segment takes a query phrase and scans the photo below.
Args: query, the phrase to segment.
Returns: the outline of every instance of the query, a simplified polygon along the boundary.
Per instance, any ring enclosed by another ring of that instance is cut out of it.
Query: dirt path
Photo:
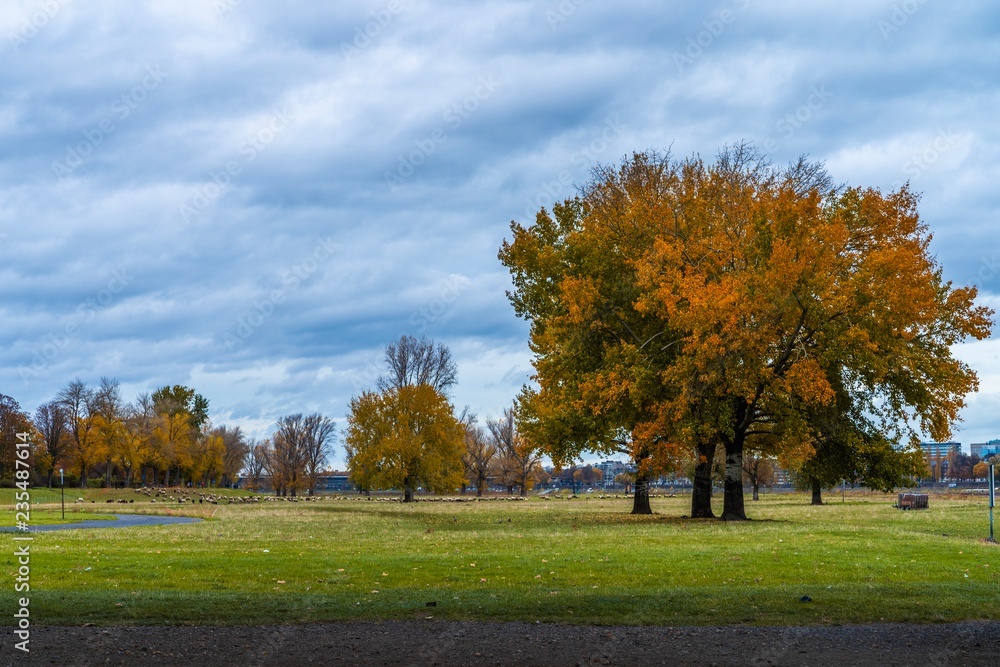
[[[1,652],[3,665],[170,665],[235,665],[246,667],[273,665],[380,665],[475,666],[520,665],[534,666],[589,665],[787,665],[816,667],[861,665],[953,667],[1000,666],[1000,621],[931,625],[850,625],[830,627],[765,628],[751,627],[608,627],[507,623],[389,621],[380,623],[357,622],[283,626],[190,627],[33,627],[29,658],[14,650],[9,631]]]

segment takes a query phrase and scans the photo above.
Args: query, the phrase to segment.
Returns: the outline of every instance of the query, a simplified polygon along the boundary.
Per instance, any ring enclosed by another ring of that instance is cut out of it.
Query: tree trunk
[[[811,505],[823,505],[821,493],[821,485],[819,481],[812,481],[812,498]]]
[[[644,514],[648,515],[652,514],[649,497],[648,480],[645,476],[637,476],[635,483],[635,490],[633,506],[631,514]]]
[[[754,501],[759,501],[759,488],[760,484],[755,480],[752,485],[753,492],[752,499]]]
[[[712,490],[711,470],[716,448],[715,443],[707,444],[698,444],[697,450],[698,462],[695,469],[693,484],[691,518],[715,518],[711,506]]]
[[[404,496],[403,503],[409,503],[414,502],[414,486],[410,479],[408,478],[404,480]]]
[[[481,477],[476,481],[478,481],[477,488],[477,497],[483,497],[485,491],[487,486],[485,477]]]
[[[727,438],[725,442],[725,451],[726,455],[724,489],[724,504],[722,520],[729,521],[739,521],[748,520],[745,511],[743,480],[743,447],[744,435],[738,432],[732,439]]]

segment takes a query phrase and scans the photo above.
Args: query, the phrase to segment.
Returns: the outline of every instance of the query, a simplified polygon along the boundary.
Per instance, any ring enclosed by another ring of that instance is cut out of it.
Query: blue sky
[[[165,384],[189,384],[210,399],[212,419],[263,436],[278,416],[316,410],[342,421],[351,395],[374,384],[385,344],[403,334],[426,335],[451,347],[460,369],[452,400],[485,416],[499,415],[531,373],[526,324],[515,317],[504,295],[509,277],[495,256],[511,220],[529,221],[538,208],[573,194],[597,162],[616,162],[629,151],[653,148],[711,157],[723,143],[753,141],[781,165],[804,153],[825,163],[836,181],[891,189],[908,179],[923,196],[921,210],[947,278],[980,287],[984,304],[1000,306],[1000,130],[997,126],[1000,7],[982,3],[865,0],[665,2],[575,0],[476,2],[402,0],[342,3],[246,0],[6,1],[0,21],[0,389],[31,411],[76,377],[93,384],[103,376],[118,377],[127,399]],[[1000,437],[1000,343],[996,338],[955,349],[981,374],[981,392],[971,398],[956,438],[966,443]]]

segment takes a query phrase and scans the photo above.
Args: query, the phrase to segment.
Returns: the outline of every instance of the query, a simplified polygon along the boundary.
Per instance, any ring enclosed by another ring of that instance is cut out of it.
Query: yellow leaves
[[[562,295],[562,300],[565,306],[569,323],[576,324],[589,323],[595,317],[595,307],[600,297],[598,288],[590,278],[573,276],[568,276],[562,281],[560,288]]]
[[[794,364],[785,375],[782,383],[790,395],[795,395],[806,403],[821,404],[829,404],[835,399],[835,393],[824,370],[815,358],[805,358]]]
[[[406,483],[414,488],[420,483],[433,492],[451,492],[464,482],[462,455],[464,448],[464,428],[458,423],[446,398],[428,385],[394,388],[380,394],[366,392],[352,400],[345,440],[353,482],[371,488],[403,488]]]

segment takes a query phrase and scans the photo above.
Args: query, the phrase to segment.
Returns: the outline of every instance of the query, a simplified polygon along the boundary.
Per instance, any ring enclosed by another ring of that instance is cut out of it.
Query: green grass
[[[894,511],[890,496],[859,496],[813,508],[806,497],[771,495],[747,507],[756,521],[738,524],[683,519],[690,498],[653,499],[654,517],[632,517],[629,501],[590,499],[516,502],[403,504],[359,501],[241,505],[99,505],[107,497],[137,497],[131,492],[84,491],[87,511],[166,511],[207,517],[203,523],[146,528],[67,531],[34,535],[31,550],[31,614],[37,624],[249,623],[302,622],[342,619],[467,619],[619,624],[802,624],[889,621],[939,622],[1000,617],[997,594],[1000,579],[1000,549],[983,541],[987,527],[985,499],[932,499],[929,511]],[[15,566],[12,537],[4,534],[3,564],[12,590]],[[13,496],[0,494],[11,510]]]

